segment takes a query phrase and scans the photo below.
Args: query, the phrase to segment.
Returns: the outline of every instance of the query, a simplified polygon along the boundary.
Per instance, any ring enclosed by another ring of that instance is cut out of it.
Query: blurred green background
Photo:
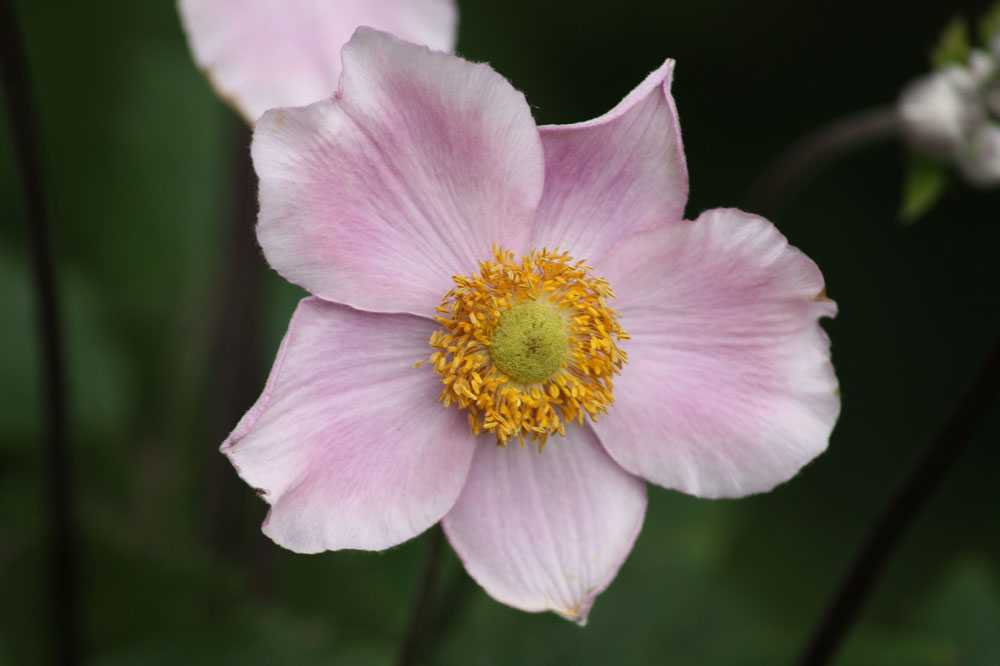
[[[228,468],[216,449],[238,412],[255,397],[300,292],[270,272],[257,254],[246,282],[259,290],[259,323],[237,328],[232,344],[247,344],[257,360],[235,396],[220,395],[222,352],[213,346],[234,206],[240,197],[236,176],[247,152],[237,116],[217,99],[191,60],[173,3],[166,0],[21,0],[17,3],[38,98],[69,357],[73,445],[77,486],[74,509],[81,523],[82,632],[88,664],[391,664],[409,614],[425,536],[382,554],[344,552],[305,556],[280,550],[258,532],[266,507]],[[827,325],[843,393],[843,413],[828,451],[790,482],[767,495],[736,501],[704,501],[652,487],[644,530],[616,580],[599,599],[584,630],[552,615],[523,614],[495,602],[468,580],[450,549],[443,574],[444,606],[438,634],[427,637],[426,664],[789,664],[809,633],[866,526],[980,362],[1000,323],[997,252],[1000,237],[1000,196],[953,184],[940,204],[914,228],[897,224],[905,151],[890,141],[841,160],[801,184],[768,218],[821,266],[842,314]],[[540,123],[581,121],[605,112],[668,56],[678,60],[675,87],[691,178],[690,218],[707,208],[738,205],[771,160],[807,130],[853,111],[893,101],[903,83],[927,69],[927,56],[944,24],[954,13],[981,14],[987,3],[848,0],[825,4],[788,0],[544,1],[460,2],[459,53],[489,62],[526,94]],[[837,664],[1000,665],[1000,501],[997,494],[1000,412],[996,407],[961,461],[908,533]],[[0,134],[0,664],[45,664],[50,653],[37,349],[20,200],[7,121]]]

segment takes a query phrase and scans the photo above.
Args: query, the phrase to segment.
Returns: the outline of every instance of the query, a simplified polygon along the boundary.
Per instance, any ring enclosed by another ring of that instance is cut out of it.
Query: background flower
[[[456,39],[457,13],[454,0],[179,0],[178,5],[191,48],[196,60],[220,94],[252,124],[267,108],[304,105],[330,96],[336,91],[341,68],[340,49],[358,26],[369,26],[390,32],[410,41],[441,50],[452,50]]]
[[[969,183],[986,188],[1000,183],[1000,32],[992,37],[987,50],[966,48],[964,61],[948,63],[936,70],[911,82],[902,92],[899,102],[899,113],[904,137],[913,149],[922,155],[954,165]]]

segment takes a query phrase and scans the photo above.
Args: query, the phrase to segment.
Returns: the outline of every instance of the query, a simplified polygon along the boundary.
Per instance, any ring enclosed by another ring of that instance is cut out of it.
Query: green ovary
[[[525,302],[503,313],[494,326],[490,341],[490,351],[493,361],[498,368],[513,380],[524,383],[541,382],[551,377],[564,363],[569,346],[568,330],[564,320],[548,305],[536,302]]]

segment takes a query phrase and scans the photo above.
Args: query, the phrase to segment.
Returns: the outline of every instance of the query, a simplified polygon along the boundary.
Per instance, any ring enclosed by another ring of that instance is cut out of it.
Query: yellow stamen
[[[444,385],[439,400],[445,407],[455,404],[468,411],[472,434],[490,432],[496,436],[498,445],[506,445],[508,440],[515,437],[523,448],[526,438],[542,447],[550,434],[565,434],[566,423],[583,423],[585,414],[594,419],[613,403],[612,378],[628,358],[616,343],[629,337],[617,320],[619,315],[606,304],[615,295],[605,280],[588,276],[589,267],[559,251],[533,250],[516,263],[513,253],[494,247],[493,259],[480,263],[479,274],[453,277],[456,286],[443,297],[436,319],[445,329],[433,333],[429,342],[433,350],[428,359]]]

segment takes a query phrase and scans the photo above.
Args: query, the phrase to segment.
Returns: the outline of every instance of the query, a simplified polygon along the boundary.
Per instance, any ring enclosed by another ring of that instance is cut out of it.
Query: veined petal
[[[257,124],[251,153],[260,179],[259,241],[270,264],[287,279],[326,299],[367,310],[432,314],[442,295],[452,287],[451,275],[475,273],[479,261],[492,256],[493,244],[520,250],[525,244],[542,187],[544,169],[540,140],[525,99],[492,69],[407,43],[370,29],[359,29],[343,52],[344,68],[340,98],[301,108],[268,111]]]
[[[735,210],[712,210],[687,225],[664,225],[628,238],[595,265],[595,274],[605,277],[617,294],[615,306],[632,339],[623,344],[630,360],[615,383],[615,405],[593,426],[610,455],[629,471],[655,483],[703,497],[730,497],[765,491],[793,476],[801,467],[825,449],[840,408],[837,382],[830,361],[828,340],[817,319],[834,316],[837,306],[825,297],[823,278],[815,264],[786,240],[767,220]]]
[[[633,233],[665,222],[682,220],[688,192],[688,177],[675,104],[670,91],[674,62],[668,59],[609,113],[585,123],[540,127],[546,162],[545,188],[533,233],[532,247],[559,247],[576,257],[591,260],[606,253],[615,243]]]
[[[496,600],[526,611],[550,610],[583,625],[595,598],[611,582],[630,550],[641,527],[646,505],[645,483],[621,469],[607,456],[590,429],[570,424],[564,436],[551,437],[541,453],[531,444],[522,449],[513,444],[501,448],[488,441],[477,442],[477,450],[463,494],[443,520],[445,532],[470,575]]]
[[[369,26],[395,34],[401,38],[439,50],[451,50],[455,42],[457,11],[454,0],[339,0],[335,2],[317,2],[313,0],[179,0],[179,11],[194,57],[221,96],[230,101],[251,124],[267,109],[282,106],[300,106],[330,97],[337,90],[341,67],[340,50],[359,26]]]
[[[427,368],[414,369],[414,363],[427,355],[427,342],[435,326],[432,321],[411,316],[364,313],[311,297],[300,303],[283,342],[263,395],[239,423],[222,448],[244,480],[272,506],[262,531],[280,545],[294,551],[307,553],[348,548],[378,551],[408,540],[437,522],[452,507],[465,481],[475,446],[464,413],[442,408],[437,402],[441,384]]]

